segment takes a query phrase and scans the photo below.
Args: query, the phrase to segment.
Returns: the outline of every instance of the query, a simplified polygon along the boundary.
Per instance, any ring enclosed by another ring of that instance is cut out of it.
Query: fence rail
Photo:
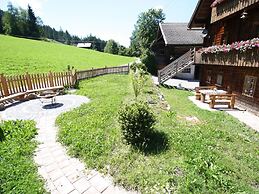
[[[74,85],[75,81],[75,78],[71,71],[67,71],[69,72],[54,72],[35,74],[31,74],[27,73],[23,75],[6,76],[2,74],[0,76],[0,98],[1,98],[14,94],[18,93],[25,92],[28,90],[32,90],[51,87],[60,86],[70,86]]]
[[[5,76],[4,74],[0,74],[0,99],[8,96],[14,94],[25,92],[29,90],[33,90],[51,87],[60,86],[73,86],[77,80],[81,80],[107,74],[119,74],[123,73],[124,74],[129,72],[129,66],[119,66],[117,67],[109,67],[93,69],[80,71],[73,73],[71,71],[63,72],[51,72],[47,73],[31,74],[27,73],[23,75]]]
[[[90,78],[103,75],[110,74],[125,74],[129,73],[129,65],[125,66],[109,67],[101,68],[86,70],[78,71],[76,72],[76,76],[77,80],[81,80]]]

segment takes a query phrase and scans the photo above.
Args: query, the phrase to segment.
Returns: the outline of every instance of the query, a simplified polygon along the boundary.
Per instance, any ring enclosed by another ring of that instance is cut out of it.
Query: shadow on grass
[[[154,131],[147,137],[147,141],[143,144],[139,145],[135,145],[134,148],[135,149],[139,150],[141,152],[146,155],[155,155],[164,152],[169,149],[168,141],[169,143],[169,141],[166,133],[158,131]]]

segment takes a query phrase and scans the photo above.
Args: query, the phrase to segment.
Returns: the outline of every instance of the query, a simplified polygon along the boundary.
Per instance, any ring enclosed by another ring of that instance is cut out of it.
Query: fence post
[[[158,72],[158,83],[161,84],[161,73],[159,69]]]
[[[76,84],[77,80],[77,71],[76,69],[72,75],[72,85],[74,86]]]
[[[30,75],[27,71],[26,73],[26,79],[29,91],[30,90],[32,90],[32,84]]]
[[[91,77],[93,77],[93,68],[92,66],[91,73]]]
[[[50,87],[54,87],[53,79],[53,75],[51,71],[50,71],[48,75],[50,86]]]
[[[128,68],[127,72],[129,75],[130,69],[130,63],[128,63]]]
[[[6,78],[2,73],[1,75],[1,80],[3,88],[4,94],[4,96],[9,96],[9,92],[7,83]]]

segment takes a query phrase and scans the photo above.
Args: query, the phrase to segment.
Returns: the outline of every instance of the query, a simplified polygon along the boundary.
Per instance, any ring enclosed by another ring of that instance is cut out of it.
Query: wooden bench
[[[217,89],[216,86],[201,86],[199,87],[195,87],[195,96],[196,100],[201,100],[201,95],[200,90],[212,90]]]
[[[228,108],[234,109],[235,101],[235,99],[236,95],[234,94],[211,94],[210,97],[210,104],[209,102],[210,108],[214,108],[215,105],[228,105]]]
[[[5,108],[5,104],[11,101],[12,100],[22,100],[26,99],[25,96],[29,95],[29,94],[41,92],[49,90],[53,91],[62,90],[64,89],[64,86],[57,86],[53,87],[43,88],[38,89],[28,90],[26,92],[22,92],[14,94],[1,98],[0,99],[0,110],[4,110]]]
[[[50,87],[37,89],[29,90],[26,91],[27,94],[32,93],[41,92],[49,90],[53,91],[62,90],[64,89],[64,86],[56,86],[54,87]]]
[[[14,94],[1,98],[0,99],[0,110],[6,109],[5,108],[5,106],[4,105],[12,100],[20,100],[24,99],[24,97],[26,94],[26,92],[21,92],[19,93]]]

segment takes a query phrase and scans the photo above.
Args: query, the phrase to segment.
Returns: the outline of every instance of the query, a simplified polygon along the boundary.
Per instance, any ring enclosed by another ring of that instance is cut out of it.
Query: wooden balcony
[[[216,54],[213,53],[203,54],[198,51],[196,51],[195,56],[195,63],[198,64],[220,65],[229,66],[234,66],[253,67],[259,67],[259,49],[252,49],[244,52],[236,51],[231,51],[227,53],[223,53],[223,52]]]
[[[229,1],[226,1],[222,3],[217,6],[212,8],[211,21],[211,23],[213,23],[220,20],[237,12],[241,10],[246,9],[251,6],[255,5],[259,3],[259,0],[233,0]]]

